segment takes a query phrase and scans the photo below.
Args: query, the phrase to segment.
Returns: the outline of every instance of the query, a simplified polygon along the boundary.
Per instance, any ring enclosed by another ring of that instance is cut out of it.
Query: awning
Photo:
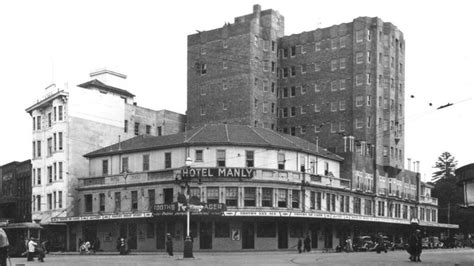
[[[80,216],[59,217],[55,217],[51,218],[52,223],[57,223],[78,222],[87,221],[108,220],[124,219],[141,218],[152,218],[153,216],[151,212],[143,212],[139,213],[135,213],[113,214],[98,215]]]

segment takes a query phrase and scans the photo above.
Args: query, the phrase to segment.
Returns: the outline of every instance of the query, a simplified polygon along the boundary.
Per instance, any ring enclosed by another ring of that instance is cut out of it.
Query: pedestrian
[[[350,236],[347,236],[346,243],[346,252],[352,252],[353,250],[352,240]]]
[[[38,243],[35,248],[35,251],[38,255],[38,261],[43,262],[44,262],[45,252],[46,252],[45,245],[46,241],[42,242],[38,239]]]
[[[169,256],[173,256],[173,245],[172,238],[170,233],[167,233],[166,248],[167,253],[168,251]]]
[[[0,229],[0,266],[7,266],[7,262],[8,254],[9,243],[8,238],[5,231],[1,228]]]
[[[304,251],[306,252],[310,252],[311,250],[311,240],[309,234],[307,234],[304,240]]]
[[[28,242],[28,246],[27,261],[33,261],[34,259],[35,251],[35,247],[36,249],[37,244],[34,240],[33,238],[30,238]]]
[[[125,239],[126,238],[121,237],[123,238],[120,238],[120,246],[119,251],[120,249],[120,255],[126,255],[127,253],[127,243]]]
[[[421,246],[421,238],[420,229],[416,229],[409,238],[408,243],[408,248],[407,250],[410,255],[409,259],[412,261],[419,261],[421,262],[420,256],[422,247]]]
[[[302,253],[302,240],[303,239],[299,238],[297,244],[298,253]]]
[[[387,250],[385,246],[385,243],[382,233],[379,233],[377,239],[377,248],[376,250],[379,255],[383,250],[386,254],[387,252]]]

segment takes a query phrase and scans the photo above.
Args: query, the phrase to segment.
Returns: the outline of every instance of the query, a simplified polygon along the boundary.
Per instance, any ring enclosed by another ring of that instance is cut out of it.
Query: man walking
[[[0,266],[7,266],[7,262],[8,252],[9,243],[8,238],[5,231],[1,228],[0,229]]]
[[[167,252],[168,252],[169,256],[173,256],[173,245],[172,238],[170,233],[167,234],[166,248]]]
[[[28,248],[27,261],[33,261],[34,259],[35,251],[37,244],[31,237],[28,242]]]

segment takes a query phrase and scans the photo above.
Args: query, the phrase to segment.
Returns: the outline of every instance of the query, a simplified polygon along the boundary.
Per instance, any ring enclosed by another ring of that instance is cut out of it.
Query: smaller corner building
[[[191,211],[190,227],[194,250],[280,250],[293,249],[299,238],[310,235],[312,248],[319,249],[334,248],[348,236],[354,237],[382,232],[393,239],[408,237],[411,218],[419,219],[420,209],[430,210],[430,215],[420,219],[420,225],[432,231],[456,228],[456,225],[438,224],[437,219],[437,205],[435,199],[429,197],[429,187],[423,187],[424,197],[420,199],[421,185],[418,178],[400,178],[401,184],[389,184],[385,193],[374,193],[353,185],[350,179],[340,176],[342,157],[295,136],[279,133],[273,130],[242,125],[207,124],[182,133],[164,136],[140,136],[85,154],[89,161],[89,175],[79,178],[77,205],[79,216],[55,217],[52,222],[66,223],[68,227],[68,245],[71,250],[77,249],[79,240],[100,242],[100,250],[114,251],[118,237],[125,237],[131,251],[164,251],[166,233],[172,234],[175,250],[182,250],[186,233],[186,216],[178,202],[186,190],[191,200],[202,204]],[[404,183],[406,179],[418,181],[414,195],[409,197],[410,186]],[[392,186],[400,186],[401,193],[392,193]]]
[[[16,161],[0,166],[0,222],[31,222],[31,196],[32,192],[31,185],[31,160],[26,160],[21,162]]]

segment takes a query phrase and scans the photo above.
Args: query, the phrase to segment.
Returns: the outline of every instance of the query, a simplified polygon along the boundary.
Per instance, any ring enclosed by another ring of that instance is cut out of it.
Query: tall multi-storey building
[[[135,95],[122,88],[125,84],[126,76],[122,74],[108,70],[100,70],[90,74],[92,80],[70,88],[59,89],[53,85],[48,87],[44,97],[26,109],[32,118],[32,206],[32,219],[43,224],[48,224],[52,217],[60,217],[75,214],[75,201],[77,178],[88,175],[88,162],[82,155],[102,147],[139,135],[157,135],[177,133],[184,129],[184,115],[165,110],[157,111],[137,106],[133,100]]]
[[[188,36],[188,127],[193,127],[212,122],[238,123],[274,129],[312,141],[321,143],[331,151],[345,157],[340,176],[352,179],[354,189],[377,192],[376,184],[378,179],[403,178],[399,176],[404,162],[404,57],[405,43],[402,32],[390,23],[385,23],[378,18],[359,17],[348,23],[288,36],[284,36],[284,17],[274,10],[261,10],[259,5],[255,5],[253,13],[235,18],[235,23],[225,25],[221,28],[202,32]]]
[[[190,128],[212,122],[252,125],[262,125],[267,128],[276,129],[277,120],[276,113],[277,100],[276,93],[278,80],[276,75],[277,63],[277,42],[284,34],[284,18],[278,12],[271,10],[260,11],[260,6],[256,5],[252,14],[235,18],[235,24],[226,24],[221,28],[188,36],[188,108],[187,117]]]

